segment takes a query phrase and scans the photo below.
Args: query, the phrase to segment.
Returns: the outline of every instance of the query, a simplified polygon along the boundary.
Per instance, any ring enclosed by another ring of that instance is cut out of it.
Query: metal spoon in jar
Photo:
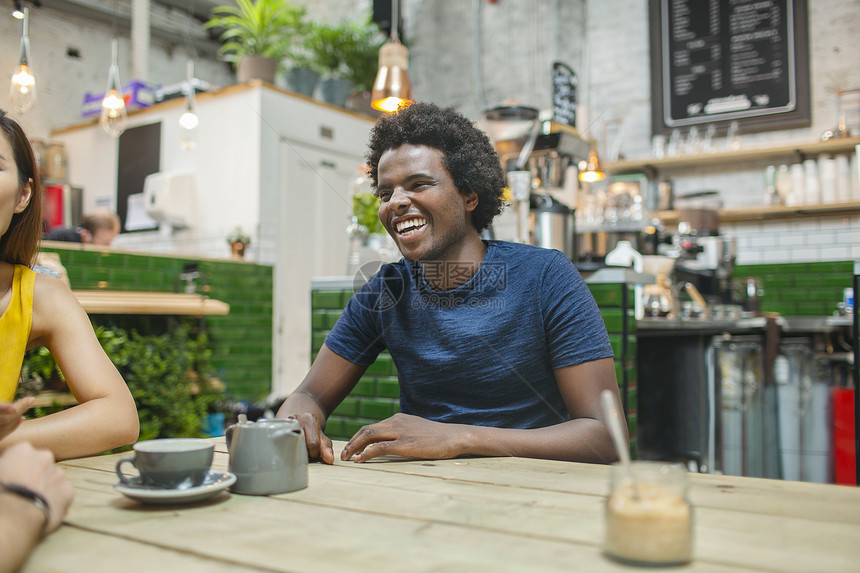
[[[609,428],[611,436],[623,468],[630,480],[634,499],[639,500],[639,493],[632,467],[629,450],[629,445],[624,438],[622,422],[613,393],[609,390],[603,390],[600,395],[601,404],[604,417]]]

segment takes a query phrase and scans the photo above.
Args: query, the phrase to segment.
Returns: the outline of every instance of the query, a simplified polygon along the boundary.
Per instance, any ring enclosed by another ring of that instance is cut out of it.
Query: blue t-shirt
[[[370,365],[381,351],[387,348],[396,366],[399,379],[401,412],[436,421],[513,428],[538,428],[563,422],[570,418],[554,377],[553,369],[613,356],[607,333],[593,296],[572,263],[560,251],[507,242],[487,241],[487,252],[479,269],[468,282],[450,291],[434,291],[425,278],[441,269],[430,264],[421,265],[404,259],[384,266],[350,301],[324,343],[338,355],[358,365]],[[463,268],[464,274],[471,274],[473,269]]]

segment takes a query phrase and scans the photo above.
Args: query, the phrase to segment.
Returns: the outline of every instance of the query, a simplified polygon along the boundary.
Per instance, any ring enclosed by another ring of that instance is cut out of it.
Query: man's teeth
[[[426,224],[426,219],[422,218],[415,218],[400,222],[396,225],[396,229],[398,233],[406,235],[410,234],[415,231],[422,227]]]

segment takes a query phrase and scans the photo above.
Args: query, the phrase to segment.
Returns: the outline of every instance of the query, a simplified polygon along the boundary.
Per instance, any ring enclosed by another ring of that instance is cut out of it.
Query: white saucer
[[[230,487],[236,480],[236,476],[229,472],[220,472],[210,471],[200,486],[182,489],[165,489],[141,485],[139,476],[127,478],[131,484],[127,485],[119,482],[114,485],[115,489],[121,493],[144,504],[170,505],[187,504],[199,502],[214,496]]]

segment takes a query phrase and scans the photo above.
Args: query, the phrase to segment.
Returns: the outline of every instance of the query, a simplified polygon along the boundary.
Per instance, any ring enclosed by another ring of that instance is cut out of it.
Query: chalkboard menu
[[[575,126],[576,110],[576,98],[577,78],[575,72],[568,66],[560,62],[554,62],[552,71],[553,95],[553,121],[570,126]]]
[[[655,134],[701,124],[726,124],[736,120],[744,130],[783,129],[810,125],[807,23],[806,0],[650,0],[652,90],[653,94],[652,119]]]

